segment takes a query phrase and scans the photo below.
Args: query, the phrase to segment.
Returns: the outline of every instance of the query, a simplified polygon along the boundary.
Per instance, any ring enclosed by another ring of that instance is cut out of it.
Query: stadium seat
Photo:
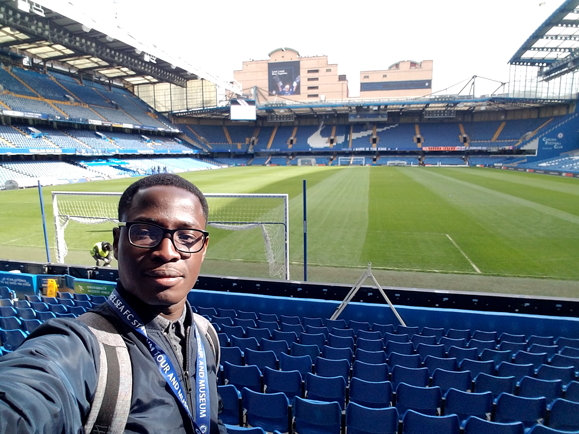
[[[570,431],[579,431],[579,402],[575,402],[565,399],[559,398],[554,401],[550,409],[548,426],[555,429]]]
[[[463,391],[470,391],[472,388],[472,379],[470,371],[449,371],[438,368],[432,373],[432,386],[436,386],[440,387],[443,394],[445,394],[448,390],[452,388]]]
[[[305,378],[305,385],[306,397],[309,399],[321,401],[332,402],[334,401],[338,403],[341,409],[345,409],[346,386],[346,382],[342,376],[329,377],[325,377],[308,373]]]
[[[313,364],[315,361],[320,354],[320,348],[316,345],[301,344],[296,342],[292,342],[290,350],[292,356],[299,356],[308,355],[311,357]]]
[[[283,433],[287,432],[291,432],[291,416],[290,403],[285,393],[280,392],[274,393],[263,393],[254,391],[245,387],[242,391],[242,405],[248,426],[259,426],[268,432],[279,431]]]
[[[245,387],[255,391],[261,392],[263,388],[262,385],[262,374],[258,367],[254,365],[235,365],[226,361],[223,364],[223,376],[227,384],[233,384],[238,390],[242,390]]]
[[[303,397],[303,389],[304,389],[302,377],[299,371],[283,371],[272,369],[268,367],[265,367],[263,373],[263,380],[266,393],[272,393],[281,392],[285,393],[291,403],[296,395],[297,396]]]
[[[297,370],[301,374],[303,379],[305,379],[306,375],[312,372],[313,366],[312,360],[309,355],[297,356],[292,356],[283,352],[278,355],[279,359],[280,370],[287,371]]]
[[[442,395],[439,387],[423,387],[415,386],[405,383],[400,383],[396,388],[396,405],[400,418],[404,418],[405,413],[409,410],[413,410],[422,413],[426,415],[437,416],[442,403]]]
[[[431,434],[459,434],[460,430],[460,422],[457,415],[437,416],[428,415],[409,409],[405,414],[403,420],[403,425],[402,434],[422,434],[426,433]]]
[[[294,417],[295,431],[299,433],[334,434],[340,434],[342,426],[342,409],[337,402],[326,402],[300,398],[296,397],[294,401]]]
[[[248,348],[244,349],[244,361],[246,365],[254,365],[258,367],[262,373],[266,366],[274,369],[278,369],[278,360],[276,355],[274,351],[269,350],[265,351],[259,351]]]
[[[356,359],[352,367],[352,377],[356,377],[368,381],[379,381],[377,382],[386,381],[389,379],[389,369],[387,363],[375,364],[370,364]]]
[[[389,407],[392,405],[393,395],[392,383],[388,381],[369,381],[353,376],[349,385],[349,401],[371,408],[378,408]]]
[[[499,422],[489,421],[475,416],[471,416],[466,421],[464,425],[464,434],[525,434],[525,425],[521,422],[501,423]]]
[[[370,408],[360,405],[355,402],[350,401],[346,408],[346,429],[348,434],[398,434],[398,422],[399,418],[398,413],[395,407],[385,408]]]
[[[218,385],[218,391],[223,403],[223,408],[219,416],[222,421],[226,424],[241,425],[242,423],[242,410],[241,405],[242,398],[241,394],[233,384],[228,384],[226,385]]]
[[[545,397],[530,398],[518,396],[508,393],[501,393],[496,401],[495,421],[503,423],[516,422],[522,422],[527,430],[536,424],[543,422],[547,413],[547,405]]]
[[[476,416],[485,420],[492,414],[493,406],[493,396],[491,392],[482,392],[480,393],[468,392],[451,388],[444,394],[444,414],[457,414],[460,420],[463,428],[469,416]]]

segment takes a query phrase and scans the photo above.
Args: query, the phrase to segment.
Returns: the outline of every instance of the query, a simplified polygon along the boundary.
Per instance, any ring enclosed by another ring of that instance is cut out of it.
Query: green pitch
[[[290,198],[290,258],[293,278],[301,280],[303,264],[302,183],[307,180],[308,232],[308,264],[312,271],[325,270],[316,281],[334,281],[345,270],[353,270],[343,283],[353,283],[370,261],[375,272],[419,273],[423,276],[446,275],[509,278],[516,277],[560,281],[579,281],[579,179],[552,177],[517,172],[469,168],[340,167],[242,167],[229,169],[181,174],[209,193],[287,193]],[[37,189],[0,192],[0,257],[17,260],[46,261],[39,197]],[[265,258],[258,233],[255,242],[251,235],[210,229],[210,243],[204,273],[266,277]],[[94,265],[88,253],[93,242],[110,239],[111,224],[88,226],[71,224],[66,234],[69,247],[68,263]],[[48,234],[51,250],[54,246],[51,190],[96,191],[122,191],[134,178],[43,188]],[[55,262],[54,249],[50,258]]]

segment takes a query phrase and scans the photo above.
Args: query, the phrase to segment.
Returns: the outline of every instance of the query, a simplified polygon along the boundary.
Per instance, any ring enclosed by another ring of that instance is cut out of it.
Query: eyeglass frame
[[[164,238],[166,238],[166,234],[170,235],[169,239],[170,239],[172,243],[174,248],[179,252],[188,254],[192,254],[197,253],[202,250],[206,243],[209,236],[209,232],[199,229],[189,228],[167,229],[157,224],[151,222],[141,221],[132,221],[128,222],[119,222],[117,226],[120,228],[125,227],[127,228],[127,238],[130,244],[135,247],[145,249],[153,249],[159,246]],[[153,226],[161,230],[163,233],[157,244],[153,246],[148,247],[135,245],[132,241],[130,235],[130,227],[135,224],[141,224]],[[174,240],[174,236],[175,232],[185,230],[198,232],[202,234],[203,238],[203,242],[198,250],[194,251],[189,251],[183,250],[177,247]]]

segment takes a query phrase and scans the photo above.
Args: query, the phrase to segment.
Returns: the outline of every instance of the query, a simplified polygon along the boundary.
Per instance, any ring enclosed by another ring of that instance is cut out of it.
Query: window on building
[[[318,73],[319,73],[319,70],[317,69],[313,69],[311,70],[307,70],[307,73],[313,73],[311,74]]]
[[[319,88],[319,86],[309,86],[308,85],[307,90],[318,90]]]
[[[332,72],[332,70],[333,69],[330,68],[326,69],[326,72]]]
[[[319,78],[315,77],[310,77],[306,80],[309,81],[319,81]]]
[[[318,98],[319,95],[317,94],[308,94],[307,97],[310,98]]]
[[[387,78],[387,74],[383,74],[382,78],[383,76],[383,78]]]
[[[364,74],[363,79],[369,79],[369,75],[365,75]]]

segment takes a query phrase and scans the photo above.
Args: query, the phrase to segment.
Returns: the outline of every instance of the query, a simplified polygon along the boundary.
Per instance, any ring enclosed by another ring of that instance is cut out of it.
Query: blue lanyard
[[[192,415],[186,398],[186,394],[180,381],[176,370],[167,355],[160,346],[148,337],[144,324],[133,310],[118,293],[116,288],[107,300],[108,304],[123,321],[134,330],[144,336],[147,342],[147,346],[161,373],[165,379],[171,391],[185,409],[191,420],[197,434],[205,434],[209,432],[210,424],[210,397],[208,389],[205,348],[201,339],[196,325],[193,320],[194,326],[194,331],[197,344],[196,377],[196,393],[197,397],[196,404],[196,423]]]

